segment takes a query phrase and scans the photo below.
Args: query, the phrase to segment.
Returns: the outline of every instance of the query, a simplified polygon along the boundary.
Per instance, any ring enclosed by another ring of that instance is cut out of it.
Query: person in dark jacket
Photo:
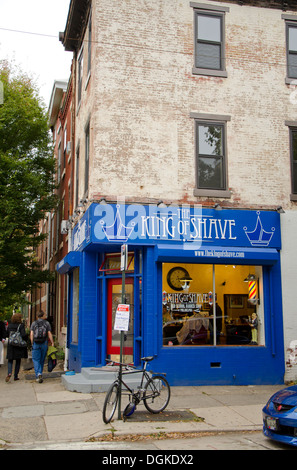
[[[13,364],[14,359],[15,361],[14,376],[14,380],[19,380],[18,376],[21,364],[21,359],[28,357],[27,347],[18,347],[8,344],[7,347],[8,372],[8,374],[5,380],[8,383],[10,379],[12,374]],[[22,321],[22,314],[14,314],[11,319],[11,321],[8,325],[7,334],[8,332],[8,338],[11,332],[16,332],[19,326],[20,326],[19,330],[22,337],[26,342],[28,336],[26,333],[25,327]]]

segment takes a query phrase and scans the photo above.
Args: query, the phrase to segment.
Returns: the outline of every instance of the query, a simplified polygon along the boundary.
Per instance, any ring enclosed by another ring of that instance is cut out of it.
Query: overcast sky
[[[0,60],[5,59],[11,60],[23,70],[33,76],[40,90],[40,95],[48,107],[54,80],[68,80],[70,75],[70,69],[72,53],[65,51],[63,46],[59,39],[59,32],[65,30],[70,0],[0,0]]]

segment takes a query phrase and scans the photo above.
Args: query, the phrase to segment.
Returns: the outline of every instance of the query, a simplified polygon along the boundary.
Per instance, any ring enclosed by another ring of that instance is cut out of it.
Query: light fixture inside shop
[[[248,276],[244,279],[244,283],[245,282],[253,281],[257,279],[255,275],[253,274],[248,274]]]
[[[190,286],[190,284],[193,280],[190,276],[189,277],[185,277],[180,279],[181,286],[183,290],[188,289]]]

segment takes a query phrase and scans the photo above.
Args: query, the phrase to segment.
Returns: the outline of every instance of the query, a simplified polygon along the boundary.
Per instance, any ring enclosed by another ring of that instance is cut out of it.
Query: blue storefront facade
[[[281,246],[280,215],[274,211],[228,210],[208,209],[200,206],[177,206],[92,203],[74,229],[72,235],[72,250],[57,266],[57,272],[69,275],[69,303],[68,307],[67,344],[69,351],[69,369],[78,372],[84,367],[99,367],[105,365],[107,357],[119,357],[119,332],[114,330],[115,310],[121,300],[122,278],[120,253],[123,245],[128,247],[128,264],[125,273],[125,303],[130,306],[129,330],[125,332],[125,357],[139,366],[142,356],[154,355],[154,370],[164,371],[171,385],[213,385],[282,384],[284,377],[284,355],[280,254]]]

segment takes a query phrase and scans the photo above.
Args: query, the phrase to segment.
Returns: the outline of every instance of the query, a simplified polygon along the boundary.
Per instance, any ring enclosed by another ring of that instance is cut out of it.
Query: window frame
[[[286,21],[286,45],[287,65],[287,75],[288,79],[297,79],[297,65],[295,66],[296,70],[296,74],[291,76],[290,72],[290,68],[293,66],[290,64],[290,56],[294,55],[297,59],[297,51],[290,51],[289,46],[289,34],[290,28],[293,28],[297,30],[297,21],[294,22],[290,21]]]
[[[294,151],[293,144],[293,133],[295,133],[297,137],[297,126],[295,127],[289,127],[290,137],[290,158],[291,178],[291,200],[296,200],[297,202],[297,157],[295,163],[294,160],[293,156]],[[294,188],[294,180],[296,177],[296,188]]]
[[[85,166],[84,187],[84,197],[88,197],[89,183],[89,172],[90,152],[90,120],[88,120],[87,124],[85,127]]]
[[[190,117],[194,119],[195,125],[195,183],[194,196],[229,198],[231,197],[231,193],[228,189],[228,166],[227,143],[227,122],[231,120],[231,117],[226,115],[214,115],[195,113],[190,113]],[[199,187],[199,178],[198,174],[199,168],[199,134],[198,130],[201,125],[208,126],[220,126],[222,129],[222,137],[223,141],[222,146],[223,153],[222,158],[222,167],[224,183],[223,188],[203,188]]]
[[[80,105],[82,97],[83,76],[83,46],[78,56],[77,63],[78,67],[77,72],[77,98],[78,106]]]
[[[194,66],[192,69],[192,74],[213,76],[222,77],[227,77],[226,64],[225,49],[225,13],[230,11],[228,7],[214,6],[196,3],[197,2],[190,2],[190,6],[193,8],[194,18]],[[198,16],[202,16],[215,17],[220,19],[221,39],[220,43],[209,41],[203,41],[203,43],[208,44],[220,44],[220,69],[198,67],[196,63],[197,52],[198,38]]]
[[[285,28],[286,48],[286,76],[285,83],[288,84],[293,83],[291,82],[297,80],[297,71],[296,73],[296,77],[291,77],[289,73],[289,66],[290,68],[289,61],[289,27],[293,27],[297,28],[297,15],[284,14],[283,13],[281,17],[285,22]],[[296,54],[297,56],[297,51],[294,55]]]

